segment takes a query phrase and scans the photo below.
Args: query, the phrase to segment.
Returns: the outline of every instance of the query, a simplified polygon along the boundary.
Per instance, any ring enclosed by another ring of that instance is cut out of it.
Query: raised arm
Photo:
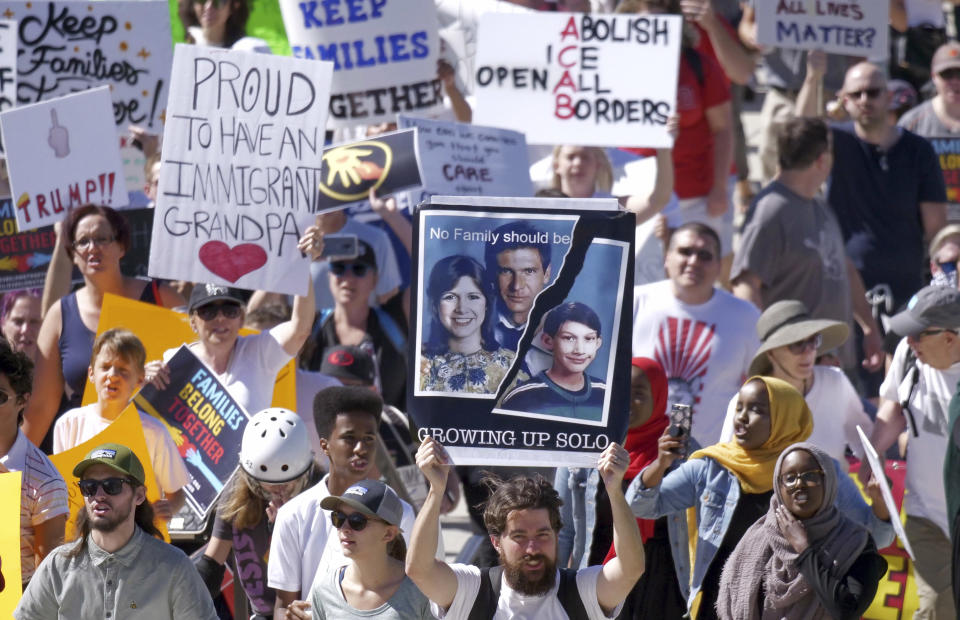
[[[55,238],[55,243],[44,282],[41,304],[41,313],[44,317],[50,309],[57,301],[70,292],[70,288],[72,269],[72,262],[67,254],[65,236],[62,230],[63,222],[58,222],[54,224]]]
[[[807,65],[805,78],[797,97],[795,105],[795,114],[800,117],[817,118],[825,115],[825,111],[823,99],[823,77],[826,72],[827,60],[826,53],[818,50],[807,53]]]
[[[59,407],[64,388],[64,380],[59,345],[61,325],[61,306],[58,300],[45,315],[38,338],[38,355],[34,375],[32,392],[24,416],[23,431],[35,445],[39,445],[52,424]]]
[[[625,498],[622,488],[622,480],[630,460],[627,451],[617,444],[613,442],[602,454],[598,463],[598,470],[606,489],[611,506],[616,557],[604,565],[597,581],[597,602],[606,614],[610,614],[626,597],[644,571],[645,561],[643,543],[636,520]]]
[[[310,335],[316,312],[316,304],[312,277],[308,270],[307,277],[308,289],[305,295],[298,295],[294,297],[291,316],[290,320],[280,324],[271,330],[287,354],[291,356],[296,356]],[[322,250],[322,239],[323,235],[319,226],[315,225],[307,228],[303,236],[298,243],[298,249],[312,260],[319,256]]]
[[[681,8],[684,15],[699,25],[707,34],[721,66],[729,79],[736,84],[744,85],[748,83],[753,75],[756,66],[755,55],[742,44],[732,28],[724,19],[716,14],[713,8],[711,0],[681,0]]]
[[[406,558],[406,573],[427,598],[446,610],[452,604],[458,588],[456,576],[450,566],[435,558],[439,533],[440,509],[448,475],[451,464],[442,445],[428,437],[423,440],[416,456],[417,465],[430,484],[428,494],[414,525]]]

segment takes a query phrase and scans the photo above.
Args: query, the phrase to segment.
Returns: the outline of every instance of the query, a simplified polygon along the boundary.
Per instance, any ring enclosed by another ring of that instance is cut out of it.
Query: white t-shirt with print
[[[907,422],[908,436],[904,506],[906,514],[928,519],[940,526],[945,536],[949,536],[949,528],[946,510],[946,500],[942,474],[948,439],[947,434],[949,405],[960,379],[960,361],[944,370],[938,370],[918,360],[919,380],[908,403],[917,426],[918,436],[914,437]],[[903,362],[909,348],[904,338],[898,345],[889,370],[879,390],[879,397],[899,403],[906,397],[910,381],[904,381],[902,370]]]
[[[558,571],[554,587],[546,594],[534,596],[521,594],[512,589],[506,580],[505,575],[501,575],[501,589],[496,612],[493,616],[493,620],[569,620],[557,595],[560,579]],[[449,608],[445,611],[431,600],[431,610],[436,618],[456,620],[468,617],[478,595],[482,577],[481,570],[476,566],[460,564],[450,564],[457,580],[457,591]],[[617,617],[623,602],[609,615],[604,614],[598,603],[596,585],[603,565],[596,565],[579,570],[576,577],[578,591],[590,620],[600,620]]]
[[[840,368],[819,365],[814,367],[814,381],[812,387],[805,397],[806,402],[812,413],[814,425],[813,432],[807,441],[819,447],[843,466],[845,471],[848,467],[845,457],[845,449],[848,444],[856,457],[863,459],[862,444],[856,429],[859,424],[869,438],[873,428],[873,422],[863,409],[863,405],[855,389]],[[733,423],[736,412],[737,395],[734,395],[729,402],[720,441],[727,442],[733,438]]]
[[[676,403],[691,405],[693,413],[691,436],[702,446],[712,445],[719,440],[728,402],[738,391],[746,377],[750,363],[759,344],[755,326],[760,313],[754,305],[716,288],[711,299],[700,305],[690,305],[680,302],[673,293],[670,279],[636,287],[634,293],[632,356],[656,359],[665,369],[669,387],[668,408]]]
[[[164,425],[150,415],[138,411],[145,441],[158,487],[165,493],[173,493],[190,483],[189,474],[172,438]],[[54,428],[53,453],[59,453],[68,450],[89,440],[105,430],[113,421],[101,417],[97,402],[86,406],[72,409],[63,414],[57,421]]]

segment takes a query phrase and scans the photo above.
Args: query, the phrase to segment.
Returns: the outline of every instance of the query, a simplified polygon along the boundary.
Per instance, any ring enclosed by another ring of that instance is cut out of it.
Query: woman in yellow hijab
[[[750,525],[767,513],[773,491],[774,471],[778,457],[785,448],[808,438],[813,430],[812,416],[801,394],[785,381],[769,377],[750,377],[739,391],[734,422],[734,437],[730,442],[713,445],[693,453],[688,460],[667,475],[672,464],[682,457],[686,439],[672,437],[667,430],[660,439],[658,457],[633,480],[626,497],[637,517],[652,518],[668,515],[674,563],[679,585],[687,600],[691,615],[699,620],[717,618],[715,606],[723,564]],[[853,520],[867,526],[881,547],[893,541],[892,527],[874,515],[849,477],[842,475],[836,501],[837,507]],[[693,508],[689,528],[684,511]]]

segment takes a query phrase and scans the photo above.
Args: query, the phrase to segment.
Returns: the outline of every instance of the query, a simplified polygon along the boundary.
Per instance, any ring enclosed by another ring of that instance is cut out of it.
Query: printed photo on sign
[[[151,277],[223,284],[249,289],[301,295],[306,293],[308,262],[297,249],[297,243],[306,228],[314,223],[320,200],[321,161],[332,64],[181,44],[175,47],[172,85],[164,132],[163,164],[160,173],[149,270]]]
[[[675,113],[683,18],[676,15],[657,15],[541,13],[522,15],[487,13],[480,18],[475,74],[476,103],[473,120],[478,124],[498,126],[524,132],[528,143],[664,148],[672,146],[673,139],[666,130],[667,119]],[[643,67],[643,79],[637,79],[637,67]]]
[[[407,347],[415,369],[408,378],[408,404],[421,438],[430,436],[444,445],[458,464],[498,464],[531,465],[562,462],[593,466],[598,453],[626,432],[629,395],[631,317],[621,309],[632,305],[633,214],[616,210],[616,201],[487,197],[437,197],[414,213],[414,275],[411,292],[416,302],[411,317],[413,337]]]
[[[19,231],[32,230],[65,219],[68,209],[90,202],[119,208],[127,205],[128,199],[112,112],[109,88],[106,86],[1,112],[0,121]]]
[[[759,44],[789,49],[812,50],[822,50],[829,53],[884,60],[888,55],[888,25],[890,18],[890,3],[883,0],[819,0],[815,2],[803,0],[761,0],[754,3],[756,14],[757,40]]]
[[[279,0],[287,35],[294,57],[311,60],[322,60],[332,62],[335,70],[330,99],[330,127],[334,128],[394,121],[397,114],[438,107],[443,101],[442,83],[436,77],[439,48],[438,26],[434,0],[377,0],[344,2],[325,0]]]
[[[588,249],[580,274],[563,303],[551,308],[544,316],[536,331],[530,348],[525,355],[524,369],[505,392],[494,413],[550,419],[575,420],[585,424],[605,425],[609,404],[608,386],[611,381],[614,362],[616,331],[623,305],[623,292],[628,263],[629,244],[600,238]]]
[[[415,394],[494,398],[502,381],[516,358],[520,340],[537,295],[552,282],[569,247],[576,216],[538,216],[534,222],[505,215],[432,211],[425,214],[420,232],[421,261],[418,267],[422,293],[418,300],[419,383]]]

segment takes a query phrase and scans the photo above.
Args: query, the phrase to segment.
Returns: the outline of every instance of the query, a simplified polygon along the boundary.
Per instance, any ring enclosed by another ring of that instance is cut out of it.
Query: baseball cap
[[[206,284],[198,283],[192,290],[189,301],[189,312],[193,312],[198,308],[220,300],[226,300],[235,302],[243,305],[244,301],[240,291],[236,289],[217,284],[207,283]]]
[[[106,443],[92,449],[81,462],[76,465],[73,470],[73,476],[81,478],[86,469],[95,464],[103,464],[130,476],[138,481],[141,485],[145,484],[145,472],[139,459],[128,447],[114,443]]]
[[[358,254],[356,258],[334,260],[330,263],[361,263],[373,268],[376,272],[377,268],[376,257],[374,250],[369,244],[362,240],[358,240]]]
[[[891,329],[900,336],[913,336],[930,327],[939,327],[947,329],[955,329],[960,327],[960,290],[950,287],[933,285],[925,287],[912,297],[908,303],[907,308],[893,317],[890,322]]]
[[[954,42],[948,42],[937,49],[932,59],[931,66],[931,72],[936,75],[945,70],[953,68],[960,68],[960,43]]]
[[[339,345],[325,348],[320,369],[321,373],[336,378],[357,381],[365,385],[375,385],[375,369],[372,356],[361,348],[357,346]]]
[[[892,111],[903,109],[906,110],[916,106],[918,97],[917,93],[913,86],[908,82],[898,79],[888,80],[887,89],[890,96],[888,109]]]
[[[320,506],[326,510],[334,510],[343,503],[369,517],[381,519],[391,525],[400,526],[403,514],[403,507],[401,501],[393,489],[378,480],[365,479],[351,486],[340,496],[328,496],[321,501]]]

